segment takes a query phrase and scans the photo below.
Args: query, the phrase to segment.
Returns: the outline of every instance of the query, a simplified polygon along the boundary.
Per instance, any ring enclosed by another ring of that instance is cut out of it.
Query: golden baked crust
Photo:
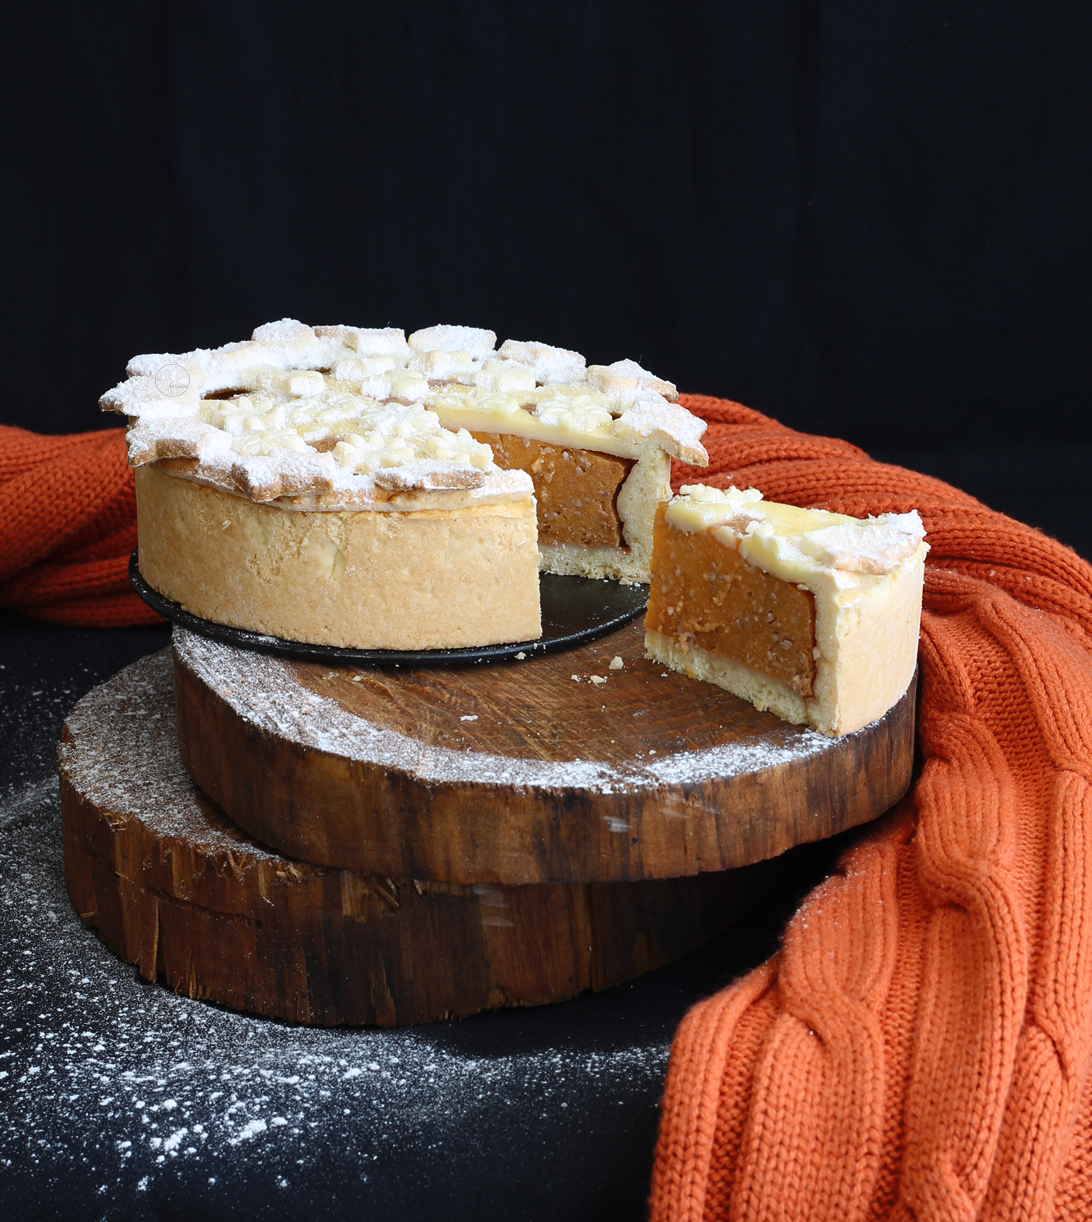
[[[331,646],[397,650],[450,648],[532,640],[541,635],[534,498],[530,497],[464,509],[372,512],[353,510],[309,512],[260,503],[175,475],[155,463],[136,470],[140,570],[146,581],[162,594],[202,618],[259,633]]]

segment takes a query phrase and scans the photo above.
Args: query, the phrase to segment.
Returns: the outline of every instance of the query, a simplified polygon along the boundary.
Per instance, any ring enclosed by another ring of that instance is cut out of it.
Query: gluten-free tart
[[[381,649],[426,649],[533,640],[539,635],[538,569],[634,582],[648,581],[655,508],[669,497],[670,457],[702,465],[704,423],[675,403],[676,389],[629,360],[588,368],[580,354],[541,343],[507,341],[497,349],[494,332],[442,325],[404,336],[402,330],[307,325],[288,319],[257,328],[250,340],[211,350],[139,356],[128,364],[128,379],[102,397],[100,406],[129,417],[129,458],[136,471],[140,569],[149,585],[198,616],[239,628],[319,644]]]

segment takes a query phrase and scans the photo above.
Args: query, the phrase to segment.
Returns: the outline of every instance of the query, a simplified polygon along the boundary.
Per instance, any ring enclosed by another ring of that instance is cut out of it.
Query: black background
[[[407,328],[454,321],[575,347],[597,362],[632,356],[685,389],[735,398],[807,431],[836,434],[878,451],[1092,441],[1088,394],[1092,362],[1090,102],[1092,12],[1087,5],[1006,0],[716,3],[582,0],[431,0],[427,3],[7,3],[0,83],[3,94],[3,421],[50,432],[97,427],[96,397],[120,379],[131,354],[218,345],[278,316]]]
[[[442,320],[574,347],[600,363],[631,356],[685,389],[736,398],[803,430],[844,436],[881,456],[940,475],[1092,555],[1092,501],[1083,495],[1092,463],[1092,239],[1092,9],[1058,0],[675,2],[580,0],[396,3],[8,3],[0,17],[0,366],[4,375],[0,422],[56,433],[118,424],[95,407],[134,353],[219,345],[277,317],[416,329]],[[641,1082],[641,1117],[603,1130],[590,1098],[587,1125],[501,1135],[512,1176],[469,1154],[456,1164],[463,1205],[493,1215],[478,1198],[504,1183],[498,1216],[531,1215],[528,1185],[571,1216],[639,1216],[647,1185],[658,1083]],[[767,952],[799,888],[788,887],[737,948],[730,941],[623,991],[536,1014],[489,1015],[458,1030],[484,1050],[522,1046],[555,1021],[576,1041],[643,1021],[649,1039],[666,1039],[688,1004]],[[74,633],[2,620],[10,724],[7,769],[47,769],[61,714],[84,688],[152,645],[136,635]],[[37,1217],[59,1208],[69,1170],[62,1156],[48,1169],[9,1163],[3,1196]],[[158,1216],[191,1213],[193,1196],[184,1189]],[[401,1210],[434,1217],[444,1192]],[[822,875],[830,857],[808,864],[801,886]]]

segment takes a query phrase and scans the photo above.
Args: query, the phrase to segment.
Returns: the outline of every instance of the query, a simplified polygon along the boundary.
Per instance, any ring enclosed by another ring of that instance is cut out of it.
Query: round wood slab
[[[194,786],[178,755],[169,650],[131,666],[84,698],[68,718],[59,750],[65,878],[75,909],[117,955],[181,993],[268,1016],[311,1024],[401,1024],[470,1014],[483,1009],[554,1001],[621,982],[682,955],[722,930],[776,875],[766,867],[664,882],[510,887],[433,883],[316,867],[278,855],[245,836]]]
[[[742,866],[870,820],[894,804],[909,787],[913,762],[914,686],[884,718],[854,734],[835,739],[788,724],[713,686],[690,679],[644,658],[643,627],[638,623],[561,655],[459,669],[361,669],[307,663],[244,651],[175,629],[175,684],[181,757],[194,778],[240,828],[289,856],[322,865],[443,882],[520,884],[665,879]]]

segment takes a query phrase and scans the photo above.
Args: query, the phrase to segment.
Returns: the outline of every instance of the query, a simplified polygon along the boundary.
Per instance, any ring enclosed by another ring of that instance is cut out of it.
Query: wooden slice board
[[[544,1003],[622,982],[688,952],[722,929],[776,876],[775,864],[696,878],[638,883],[502,886],[422,882],[310,865],[281,856],[248,838],[194,785],[179,759],[169,650],[131,666],[84,698],[66,722],[59,758],[66,885],[77,912],[116,954],[181,993],[251,1012],[309,1024],[401,1024],[469,1014],[491,1007]]]
[[[872,819],[894,804],[909,787],[913,762],[914,686],[882,720],[838,740],[788,724],[709,684],[689,679],[644,658],[642,625],[636,624],[563,654],[512,663],[448,669],[354,669],[283,659],[237,649],[175,629],[175,682],[181,757],[194,778],[241,828],[289,856],[326,866],[444,882],[510,885],[678,878],[750,864]]]

